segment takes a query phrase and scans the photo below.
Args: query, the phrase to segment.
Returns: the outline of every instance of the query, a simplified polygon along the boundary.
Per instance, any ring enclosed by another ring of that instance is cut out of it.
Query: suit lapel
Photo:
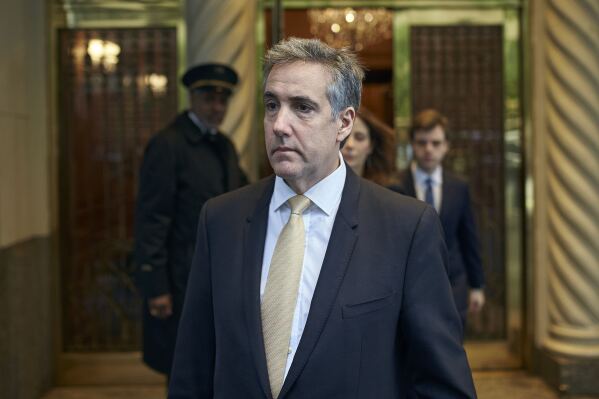
[[[415,186],[412,172],[410,168],[409,168],[405,170],[405,181],[404,188],[406,191],[406,195],[408,195],[415,198],[417,197],[415,189]]]
[[[451,178],[444,170],[443,172],[442,193],[440,214],[439,216],[442,222],[442,226],[446,226],[448,213],[452,208],[452,204],[451,202],[453,197],[453,187]]]
[[[260,286],[264,245],[265,241],[268,219],[268,211],[274,185],[274,175],[267,183],[253,213],[248,216],[244,233],[244,280],[243,284],[245,313],[249,339],[259,380],[266,397],[271,397],[262,332],[260,308]]]
[[[347,176],[339,208],[335,220],[312,301],[306,325],[300,341],[299,346],[281,391],[279,398],[283,398],[300,375],[316,345],[334,304],[357,238],[356,228],[358,223],[357,215],[360,186],[359,178],[347,166]]]

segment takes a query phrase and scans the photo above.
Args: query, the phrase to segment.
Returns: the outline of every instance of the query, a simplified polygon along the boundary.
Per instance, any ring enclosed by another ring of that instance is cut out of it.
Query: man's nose
[[[290,121],[291,115],[289,110],[285,107],[281,107],[274,117],[273,130],[277,135],[288,135],[290,132]]]

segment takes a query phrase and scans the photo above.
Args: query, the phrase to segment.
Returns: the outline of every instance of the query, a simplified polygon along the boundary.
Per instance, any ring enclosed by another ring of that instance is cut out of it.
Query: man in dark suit
[[[295,399],[404,398],[408,392],[423,398],[475,398],[475,393],[466,356],[461,344],[461,324],[452,297],[445,266],[446,252],[437,215],[430,206],[357,177],[343,161],[339,148],[350,133],[360,100],[363,71],[350,51],[334,49],[317,40],[291,39],[271,47],[265,59],[264,118],[266,150],[275,174],[255,184],[208,201],[202,209],[194,259],[176,347],[169,398],[284,398]]]
[[[399,185],[391,188],[406,195],[418,198],[434,207],[440,215],[449,255],[449,274],[455,301],[463,323],[465,325],[468,312],[476,313],[482,309],[485,299],[483,288],[484,276],[480,254],[479,241],[473,214],[468,186],[466,182],[443,169],[442,162],[449,148],[446,131],[447,127],[447,119],[436,110],[430,109],[417,113],[410,131],[411,144],[413,151],[413,161],[409,168],[400,172]]]
[[[231,141],[217,130],[225,115],[229,99],[238,79],[236,73],[226,65],[216,64],[202,64],[189,69],[181,80],[190,92],[190,109],[178,115],[172,123],[153,137],[147,146],[140,173],[135,222],[135,255],[138,285],[144,297],[143,320],[143,346],[144,360],[151,368],[168,375],[171,367],[177,328],[182,308],[184,295],[195,243],[198,218],[201,207],[208,199],[239,187],[246,183],[246,178],[239,166],[237,154]]]

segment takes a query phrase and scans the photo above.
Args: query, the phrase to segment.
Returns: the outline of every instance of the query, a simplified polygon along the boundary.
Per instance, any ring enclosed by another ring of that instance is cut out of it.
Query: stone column
[[[540,216],[546,218],[546,266],[538,265],[538,270],[546,267],[547,279],[547,309],[538,310],[547,312],[547,333],[542,343],[547,356],[554,361],[552,382],[562,391],[572,393],[598,393],[599,339],[599,2],[592,0],[547,0],[543,5],[544,79],[544,120],[545,132],[535,132],[545,143],[544,159],[546,180],[544,196],[546,214]]]
[[[221,129],[231,137],[240,155],[242,166],[253,180],[257,177],[258,151],[256,138],[258,122],[256,117],[257,81],[257,61],[255,33],[257,5],[257,0],[186,0],[184,10],[187,27],[187,61],[189,66],[205,62],[221,62],[232,66],[240,75],[240,83],[231,101],[226,118]]]

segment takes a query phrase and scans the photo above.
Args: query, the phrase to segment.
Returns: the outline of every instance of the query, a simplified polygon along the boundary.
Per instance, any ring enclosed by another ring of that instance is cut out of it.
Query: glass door
[[[467,348],[475,368],[520,366],[522,331],[523,238],[522,153],[522,137],[520,95],[520,27],[517,9],[443,9],[443,1],[438,8],[396,10],[394,17],[394,71],[395,127],[398,134],[398,165],[406,166],[410,158],[408,130],[412,116],[426,108],[436,108],[449,118],[451,148],[445,163],[446,168],[464,177],[470,184],[480,236],[486,280],[486,306],[480,314],[469,317],[467,332]]]

